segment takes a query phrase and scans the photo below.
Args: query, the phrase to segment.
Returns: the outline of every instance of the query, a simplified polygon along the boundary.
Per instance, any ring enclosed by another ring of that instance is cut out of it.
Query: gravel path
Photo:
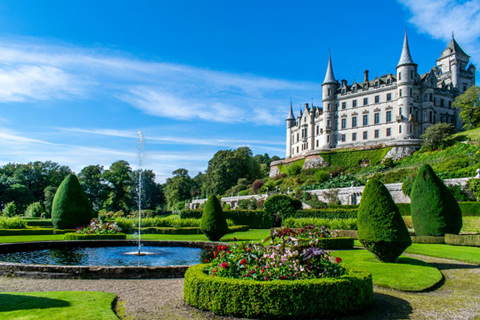
[[[2,277],[0,281],[0,292],[14,291],[18,292],[37,291],[61,291],[68,290],[103,291],[118,294],[122,318],[145,320],[162,319],[183,320],[190,319],[207,320],[220,319],[224,320],[237,318],[221,317],[186,306],[182,299],[183,287],[183,279],[124,280],[53,280],[14,278],[8,278]],[[409,293],[380,288],[375,288],[375,305],[369,310],[360,315],[343,319],[383,319],[472,319],[480,314],[480,267],[448,260],[415,256],[425,261],[432,263],[441,270],[446,279],[444,284],[435,291],[422,293]]]

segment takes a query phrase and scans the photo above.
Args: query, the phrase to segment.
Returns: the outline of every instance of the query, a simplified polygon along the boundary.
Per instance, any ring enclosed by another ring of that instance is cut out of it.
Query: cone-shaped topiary
[[[450,191],[436,175],[432,168],[427,163],[421,167],[415,180],[412,186],[411,197],[411,212],[413,225],[417,236],[442,236],[447,233],[458,234],[462,227],[462,215],[461,210],[456,200]]]
[[[363,192],[360,205],[358,209],[357,225],[358,231],[358,238],[365,248],[374,254],[380,260],[386,262],[394,262],[412,242],[405,224],[388,190],[379,180],[374,178],[368,181]]]
[[[204,207],[202,216],[200,224],[200,228],[202,232],[206,235],[209,240],[213,241],[217,241],[228,232],[228,226],[220,203],[216,196],[210,195]]]
[[[84,225],[88,225],[93,216],[93,211],[92,206],[85,193],[82,189],[76,176],[70,173],[63,181],[58,188],[54,197],[52,208],[52,222],[55,228],[60,229],[70,229],[79,227]]]

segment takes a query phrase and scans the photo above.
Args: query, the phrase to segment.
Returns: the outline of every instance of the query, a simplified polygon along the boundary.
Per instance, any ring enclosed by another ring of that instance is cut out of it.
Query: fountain
[[[139,176],[138,183],[138,251],[137,255],[142,255],[141,250],[141,208],[142,186],[142,173],[143,155],[143,151],[144,139],[142,131],[138,131],[138,143],[137,148],[138,148],[137,152],[138,158]]]

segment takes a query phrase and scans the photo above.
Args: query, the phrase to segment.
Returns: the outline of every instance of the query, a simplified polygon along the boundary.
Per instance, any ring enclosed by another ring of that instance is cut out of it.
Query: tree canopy
[[[464,125],[464,129],[468,130],[476,128],[480,126],[480,87],[477,86],[473,86],[468,89],[461,95],[455,98],[453,104],[456,108],[460,109],[460,116],[462,120]]]

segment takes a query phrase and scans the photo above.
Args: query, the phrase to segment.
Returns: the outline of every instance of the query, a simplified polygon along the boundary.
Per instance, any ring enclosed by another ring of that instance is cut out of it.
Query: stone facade
[[[333,150],[340,148],[354,148],[387,145],[393,146],[408,144],[412,147],[392,150],[392,157],[397,159],[411,152],[412,148],[421,144],[419,138],[429,126],[439,122],[452,123],[457,130],[461,130],[462,124],[458,114],[458,110],[452,107],[453,99],[475,84],[475,66],[469,63],[469,57],[453,38],[442,53],[435,66],[427,73],[420,75],[410,53],[407,37],[406,33],[400,60],[396,68],[396,74],[389,73],[370,80],[366,70],[363,82],[348,84],[346,80],[339,81],[334,78],[332,60],[329,58],[326,76],[322,86],[322,108],[306,104],[295,118],[291,105],[287,123],[286,148],[286,161],[290,158],[305,157],[314,152]]]

